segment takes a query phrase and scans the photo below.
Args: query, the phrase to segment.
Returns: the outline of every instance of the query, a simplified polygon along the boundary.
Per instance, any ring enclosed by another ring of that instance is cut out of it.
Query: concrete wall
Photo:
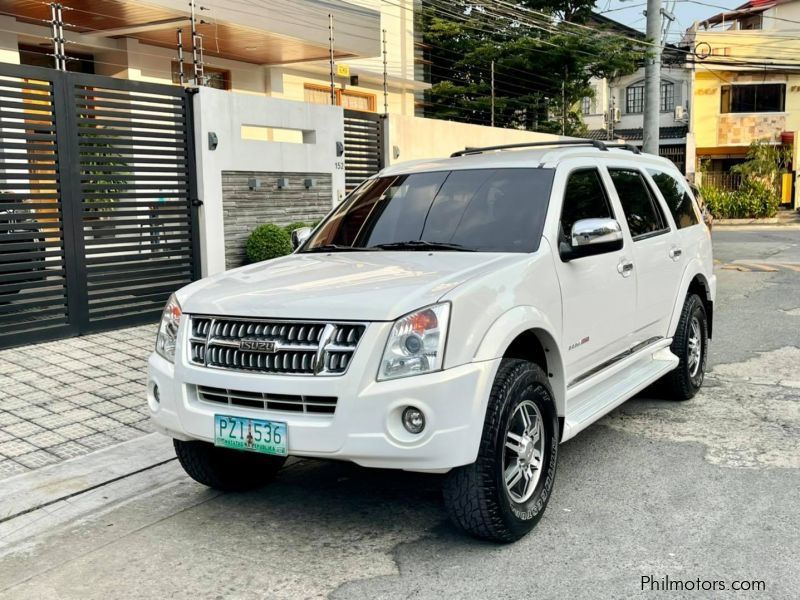
[[[310,224],[325,216],[331,208],[331,173],[294,173],[289,175],[279,172],[245,171],[222,171],[224,233],[225,241],[225,264],[228,269],[238,267],[245,263],[244,247],[248,236],[254,228],[261,224],[272,223],[283,226],[300,221]],[[278,188],[278,179],[284,179],[288,185]],[[305,180],[313,180],[313,185],[307,189]],[[260,183],[259,187],[252,188],[253,179]]]
[[[337,157],[336,145],[344,140],[343,111],[339,107],[309,104],[201,88],[194,100],[198,194],[204,204],[200,210],[202,272],[204,276],[225,271],[225,218],[223,200],[223,171],[245,171],[294,174],[318,173],[330,176],[329,208],[344,196],[345,183],[342,157]],[[262,127],[279,128],[278,135],[294,129],[303,143],[295,143],[254,139],[242,138],[242,126],[249,126],[248,131],[267,131]],[[219,146],[214,150],[209,149],[209,135],[212,131],[217,137]]]
[[[385,164],[390,165],[402,161],[443,157],[469,146],[484,146],[542,141],[553,141],[564,138],[554,135],[520,130],[496,128],[455,122],[400,115],[390,114],[388,118]]]
[[[18,37],[16,33],[13,33],[13,27],[16,22],[14,18],[7,16],[0,16],[0,62],[14,64],[19,64]]]

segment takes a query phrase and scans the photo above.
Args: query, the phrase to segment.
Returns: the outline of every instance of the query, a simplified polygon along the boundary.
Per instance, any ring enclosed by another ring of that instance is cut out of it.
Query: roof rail
[[[599,140],[579,139],[573,140],[551,141],[532,142],[480,147],[468,147],[463,150],[452,153],[450,157],[457,157],[474,154],[480,154],[485,152],[523,148],[548,147],[573,146],[591,146],[605,152],[610,148],[618,148],[628,150],[636,154],[641,153],[637,147],[627,143],[608,143]]]
[[[632,144],[628,143],[607,143],[606,146],[608,148],[615,148],[627,150],[635,154],[640,154],[642,153],[640,149]]]
[[[524,148],[556,146],[574,146],[583,145],[592,146],[601,150],[607,150],[607,146],[604,142],[597,140],[578,139],[574,140],[552,141],[531,142],[481,147],[468,147],[463,150],[452,153],[450,157],[457,157],[472,154],[478,154],[491,151]]]

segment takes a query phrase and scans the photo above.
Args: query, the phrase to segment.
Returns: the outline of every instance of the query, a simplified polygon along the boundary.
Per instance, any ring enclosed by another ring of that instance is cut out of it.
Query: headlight
[[[450,303],[443,303],[424,308],[398,319],[394,324],[383,355],[377,379],[381,381],[437,371],[442,369],[450,311]]]
[[[155,350],[160,355],[171,362],[174,362],[176,345],[177,334],[182,314],[181,308],[174,294],[172,294],[167,302],[163,312],[158,331]]]

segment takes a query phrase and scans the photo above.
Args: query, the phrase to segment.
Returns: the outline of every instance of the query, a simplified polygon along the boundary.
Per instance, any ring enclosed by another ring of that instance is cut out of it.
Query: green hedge
[[[763,218],[776,216],[779,205],[779,199],[773,187],[764,182],[757,179],[747,178],[742,183],[739,189],[735,191],[726,191],[711,187],[701,187],[701,192],[706,205],[713,216],[717,218]]]
[[[284,228],[274,224],[265,224],[259,226],[251,233],[246,242],[245,247],[246,255],[250,262],[258,262],[290,254],[292,250],[290,234]]]
[[[295,229],[299,229],[305,227],[310,227],[311,225],[305,222],[298,221],[285,226],[284,228],[290,235]]]

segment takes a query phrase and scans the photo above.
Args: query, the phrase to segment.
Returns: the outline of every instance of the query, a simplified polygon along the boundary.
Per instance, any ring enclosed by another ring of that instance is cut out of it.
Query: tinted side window
[[[561,235],[565,241],[570,236],[574,223],[582,219],[597,218],[614,218],[612,210],[599,173],[596,169],[585,169],[573,172],[569,176],[566,186],[560,222],[561,226]]]
[[[647,184],[639,171],[622,169],[608,169],[624,211],[631,235],[634,239],[652,234],[666,229],[666,223],[658,208]]]
[[[670,175],[656,170],[648,170],[660,192],[664,198],[678,228],[688,227],[697,224],[699,220],[693,204],[692,199],[685,187],[680,182]]]

